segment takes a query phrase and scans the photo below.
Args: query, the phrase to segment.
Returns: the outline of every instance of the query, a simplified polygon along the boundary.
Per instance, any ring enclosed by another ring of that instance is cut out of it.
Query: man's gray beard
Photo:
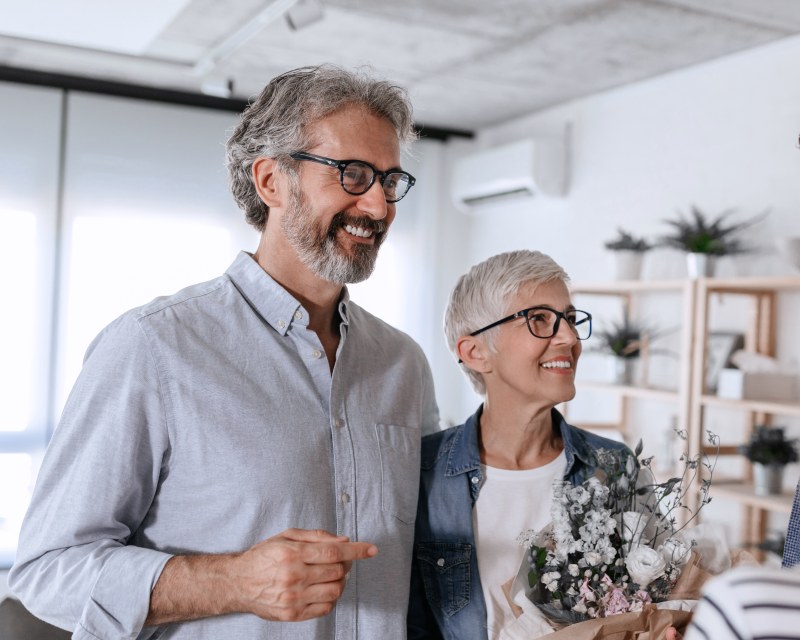
[[[375,243],[371,245],[354,244],[352,257],[339,244],[336,237],[338,229],[344,225],[345,214],[341,212],[335,214],[327,230],[315,222],[311,208],[298,186],[292,184],[290,192],[291,200],[283,219],[283,232],[303,263],[317,276],[327,281],[337,284],[357,283],[367,279],[372,273],[374,269],[379,247],[385,237],[385,233],[375,232]],[[371,222],[368,228],[377,228],[383,229],[385,225],[381,221]]]

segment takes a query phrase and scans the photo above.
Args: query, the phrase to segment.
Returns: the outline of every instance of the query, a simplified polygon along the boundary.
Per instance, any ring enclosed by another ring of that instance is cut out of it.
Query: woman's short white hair
[[[511,300],[523,286],[531,284],[535,285],[558,281],[569,284],[569,277],[562,267],[546,254],[533,250],[518,250],[495,255],[474,266],[460,278],[451,294],[444,318],[444,330],[449,349],[457,358],[456,345],[458,339],[498,320],[504,316],[517,311],[508,309]],[[477,393],[485,395],[486,390],[482,375],[464,366],[463,370]],[[489,349],[493,350],[496,327],[482,334]]]

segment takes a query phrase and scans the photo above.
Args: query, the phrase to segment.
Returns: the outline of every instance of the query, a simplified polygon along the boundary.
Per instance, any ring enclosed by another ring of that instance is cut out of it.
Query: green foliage
[[[622,321],[610,323],[607,328],[598,331],[597,335],[602,341],[602,349],[622,358],[639,358],[642,341],[648,336],[645,328],[638,325],[631,320],[628,313],[624,310]]]
[[[605,247],[613,251],[618,251],[627,250],[642,253],[651,249],[654,246],[644,238],[637,237],[621,228],[617,227],[617,237],[605,242]]]
[[[673,228],[673,233],[660,238],[660,245],[676,248],[689,253],[698,253],[719,256],[742,253],[748,250],[741,240],[735,237],[738,232],[759,222],[766,216],[766,212],[747,220],[735,223],[728,223],[727,220],[734,211],[730,209],[722,212],[715,218],[708,218],[697,206],[692,205],[690,209],[690,217],[679,214],[677,219],[663,221]]]
[[[798,461],[797,440],[789,440],[785,439],[783,428],[777,427],[757,426],[751,436],[750,442],[739,447],[739,452],[752,462],[767,465],[784,465]]]

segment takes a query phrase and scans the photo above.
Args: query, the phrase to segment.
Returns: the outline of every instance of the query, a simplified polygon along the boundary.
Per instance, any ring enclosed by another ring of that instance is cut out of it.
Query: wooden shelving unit
[[[688,452],[690,456],[711,452],[706,443],[706,414],[709,410],[723,409],[742,413],[743,420],[751,429],[757,424],[771,424],[774,417],[800,417],[800,397],[793,402],[780,402],[746,399],[738,400],[718,397],[706,389],[707,346],[712,328],[712,308],[717,296],[740,296],[747,301],[748,310],[743,320],[742,332],[745,338],[745,349],[771,356],[775,354],[777,309],[781,295],[800,295],[800,276],[781,277],[727,278],[703,278],[695,280],[633,281],[580,284],[571,288],[574,295],[609,296],[618,297],[629,310],[633,309],[636,299],[643,294],[664,294],[680,296],[682,324],[680,341],[679,376],[676,390],[580,381],[579,389],[613,395],[621,404],[621,431],[626,434],[625,423],[629,402],[641,400],[656,400],[674,404],[679,427],[688,432]],[[766,532],[766,518],[769,513],[788,513],[791,509],[793,491],[777,496],[759,496],[754,493],[749,464],[746,472],[740,477],[725,479],[715,476],[711,496],[737,503],[742,507],[742,539],[749,541],[763,540]],[[724,439],[725,446],[720,448],[720,455],[738,455],[736,445]],[[696,508],[696,494],[691,492],[689,507]]]
[[[800,277],[757,277],[759,278],[700,279],[696,281],[696,292],[697,307],[694,330],[697,345],[692,354],[692,369],[691,408],[689,424],[690,455],[709,451],[704,442],[706,412],[715,408],[741,412],[751,430],[757,424],[771,425],[775,416],[800,417],[800,399],[793,402],[779,402],[762,400],[721,398],[708,392],[704,375],[707,357],[705,346],[712,331],[710,313],[714,298],[721,296],[735,296],[745,298],[749,309],[743,329],[746,350],[774,357],[777,339],[776,318],[780,294],[800,294]],[[748,464],[744,476],[729,482],[715,480],[712,490],[713,496],[739,503],[742,507],[742,539],[750,542],[763,540],[766,533],[767,517],[770,512],[787,513],[791,510],[793,492],[775,496],[758,496],[753,491],[751,468]],[[720,455],[736,454],[736,447],[722,447]]]
[[[586,283],[571,287],[572,295],[611,297],[619,299],[632,318],[636,316],[637,299],[646,294],[661,294],[674,296],[678,301],[681,310],[680,367],[680,375],[675,389],[663,389],[650,386],[626,385],[579,380],[578,387],[580,391],[596,391],[613,395],[618,399],[620,419],[619,424],[613,425],[627,437],[626,425],[631,401],[640,400],[653,400],[673,404],[677,420],[677,428],[688,429],[690,411],[689,400],[691,386],[691,350],[692,332],[695,298],[695,288],[692,281],[680,279],[650,281],[634,280],[603,283]],[[606,428],[611,425],[599,425]]]

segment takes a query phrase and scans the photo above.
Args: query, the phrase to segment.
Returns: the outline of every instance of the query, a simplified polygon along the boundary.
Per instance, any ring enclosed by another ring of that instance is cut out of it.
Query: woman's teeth
[[[544,368],[553,368],[570,369],[572,365],[570,361],[554,361],[550,362],[543,363],[540,365]]]

